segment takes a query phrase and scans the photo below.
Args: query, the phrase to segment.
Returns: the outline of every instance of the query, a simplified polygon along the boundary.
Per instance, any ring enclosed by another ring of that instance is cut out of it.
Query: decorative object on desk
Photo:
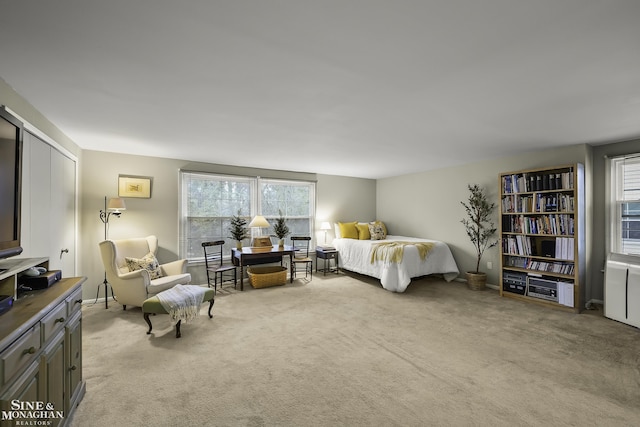
[[[119,197],[138,198],[151,198],[151,190],[152,178],[150,177],[125,175],[119,175],[118,180],[118,193]]]
[[[105,195],[104,200],[104,210],[100,210],[100,218],[104,225],[104,240],[108,240],[108,234],[109,220],[112,214],[113,215],[119,218],[122,213],[126,208],[125,201],[121,198],[110,198],[107,206],[107,198]],[[108,301],[107,297],[108,285],[107,275],[105,270],[103,285],[105,292],[105,308],[108,309]],[[98,286],[96,301],[97,301],[99,294],[100,286]]]
[[[291,233],[286,223],[285,217],[283,215],[281,210],[279,210],[279,216],[276,220],[274,227],[273,225],[274,233],[279,239],[278,244],[279,248],[284,246],[284,238]]]
[[[496,206],[493,202],[489,203],[485,191],[476,184],[468,185],[469,195],[467,203],[461,202],[465,209],[468,217],[461,220],[461,221],[471,242],[474,246],[476,250],[476,270],[466,273],[468,287],[473,290],[483,290],[486,285],[486,273],[480,272],[480,264],[484,251],[497,245],[498,240],[492,239],[497,230],[491,219],[491,215]]]
[[[257,229],[257,236],[255,238],[252,230],[252,238],[251,247],[260,247],[271,246],[271,242],[269,238],[268,245],[262,235],[262,228],[268,228],[271,226],[266,219],[260,215],[256,215],[248,225],[249,229]]]
[[[329,222],[322,222],[320,228],[320,230],[324,231],[324,245],[328,244],[327,243],[327,230],[331,230],[331,226]]]
[[[251,247],[255,249],[260,249],[265,248],[269,250],[271,249],[273,245],[269,236],[258,236],[253,239]]]
[[[247,223],[246,219],[240,216],[240,210],[238,210],[238,214],[231,217],[230,231],[231,237],[237,242],[236,245],[237,249],[242,249],[242,240],[248,237],[248,231],[246,227]]]

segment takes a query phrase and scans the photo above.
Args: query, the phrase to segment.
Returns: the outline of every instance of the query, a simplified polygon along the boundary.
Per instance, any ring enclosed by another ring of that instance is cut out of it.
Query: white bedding
[[[440,241],[401,236],[388,235],[385,240],[364,240],[337,238],[333,240],[333,245],[339,252],[339,258],[340,268],[380,279],[383,288],[393,292],[404,292],[413,278],[433,274],[443,274],[446,281],[451,281],[457,277],[459,273],[456,263],[447,244]],[[421,260],[416,246],[409,245],[404,248],[404,255],[401,263],[377,261],[371,264],[371,249],[373,244],[387,241],[436,242],[435,246],[428,254],[425,260]]]

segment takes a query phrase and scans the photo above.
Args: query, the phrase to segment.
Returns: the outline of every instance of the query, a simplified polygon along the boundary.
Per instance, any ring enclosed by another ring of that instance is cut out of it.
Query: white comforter
[[[456,263],[447,244],[440,241],[401,236],[388,235],[385,240],[363,240],[339,238],[334,239],[333,245],[339,252],[339,262],[341,268],[380,279],[383,288],[393,292],[404,292],[413,278],[438,273],[443,275],[446,281],[450,281],[457,277],[459,273]],[[417,248],[411,245],[404,248],[404,255],[401,263],[377,261],[371,264],[371,249],[373,244],[385,241],[399,241],[436,242],[435,246],[428,254],[425,260],[421,260]]]

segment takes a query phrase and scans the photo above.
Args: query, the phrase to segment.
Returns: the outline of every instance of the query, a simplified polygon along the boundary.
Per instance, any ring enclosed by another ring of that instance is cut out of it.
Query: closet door
[[[75,275],[75,226],[76,222],[75,189],[76,177],[75,162],[53,148],[51,154],[51,217],[50,262],[50,269],[62,270],[63,276],[70,277]]]
[[[23,212],[22,221],[28,223],[30,231],[30,240],[22,242],[27,257],[50,257],[51,237],[50,211],[51,205],[51,147],[33,135],[25,132],[25,138],[29,135],[30,143],[29,157],[23,158],[23,162],[30,162],[29,171],[29,188],[23,188],[23,192],[28,191],[29,209],[29,217]]]
[[[30,132],[25,132],[24,144],[23,169],[22,245],[24,257],[48,257],[50,270],[61,270],[64,277],[75,277],[76,203],[76,162]]]

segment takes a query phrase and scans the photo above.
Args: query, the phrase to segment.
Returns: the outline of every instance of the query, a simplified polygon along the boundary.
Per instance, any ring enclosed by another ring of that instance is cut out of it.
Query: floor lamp
[[[111,198],[107,206],[107,198],[105,195],[104,202],[104,210],[100,210],[100,218],[104,225],[104,240],[108,240],[108,232],[109,220],[112,215],[119,217],[122,212],[120,211],[127,210],[123,198]],[[108,309],[108,301],[107,297],[108,289],[108,282],[105,271],[103,284],[105,291],[105,309]],[[100,289],[98,286],[98,290],[96,300],[97,301]],[[113,297],[113,290],[112,295]]]

